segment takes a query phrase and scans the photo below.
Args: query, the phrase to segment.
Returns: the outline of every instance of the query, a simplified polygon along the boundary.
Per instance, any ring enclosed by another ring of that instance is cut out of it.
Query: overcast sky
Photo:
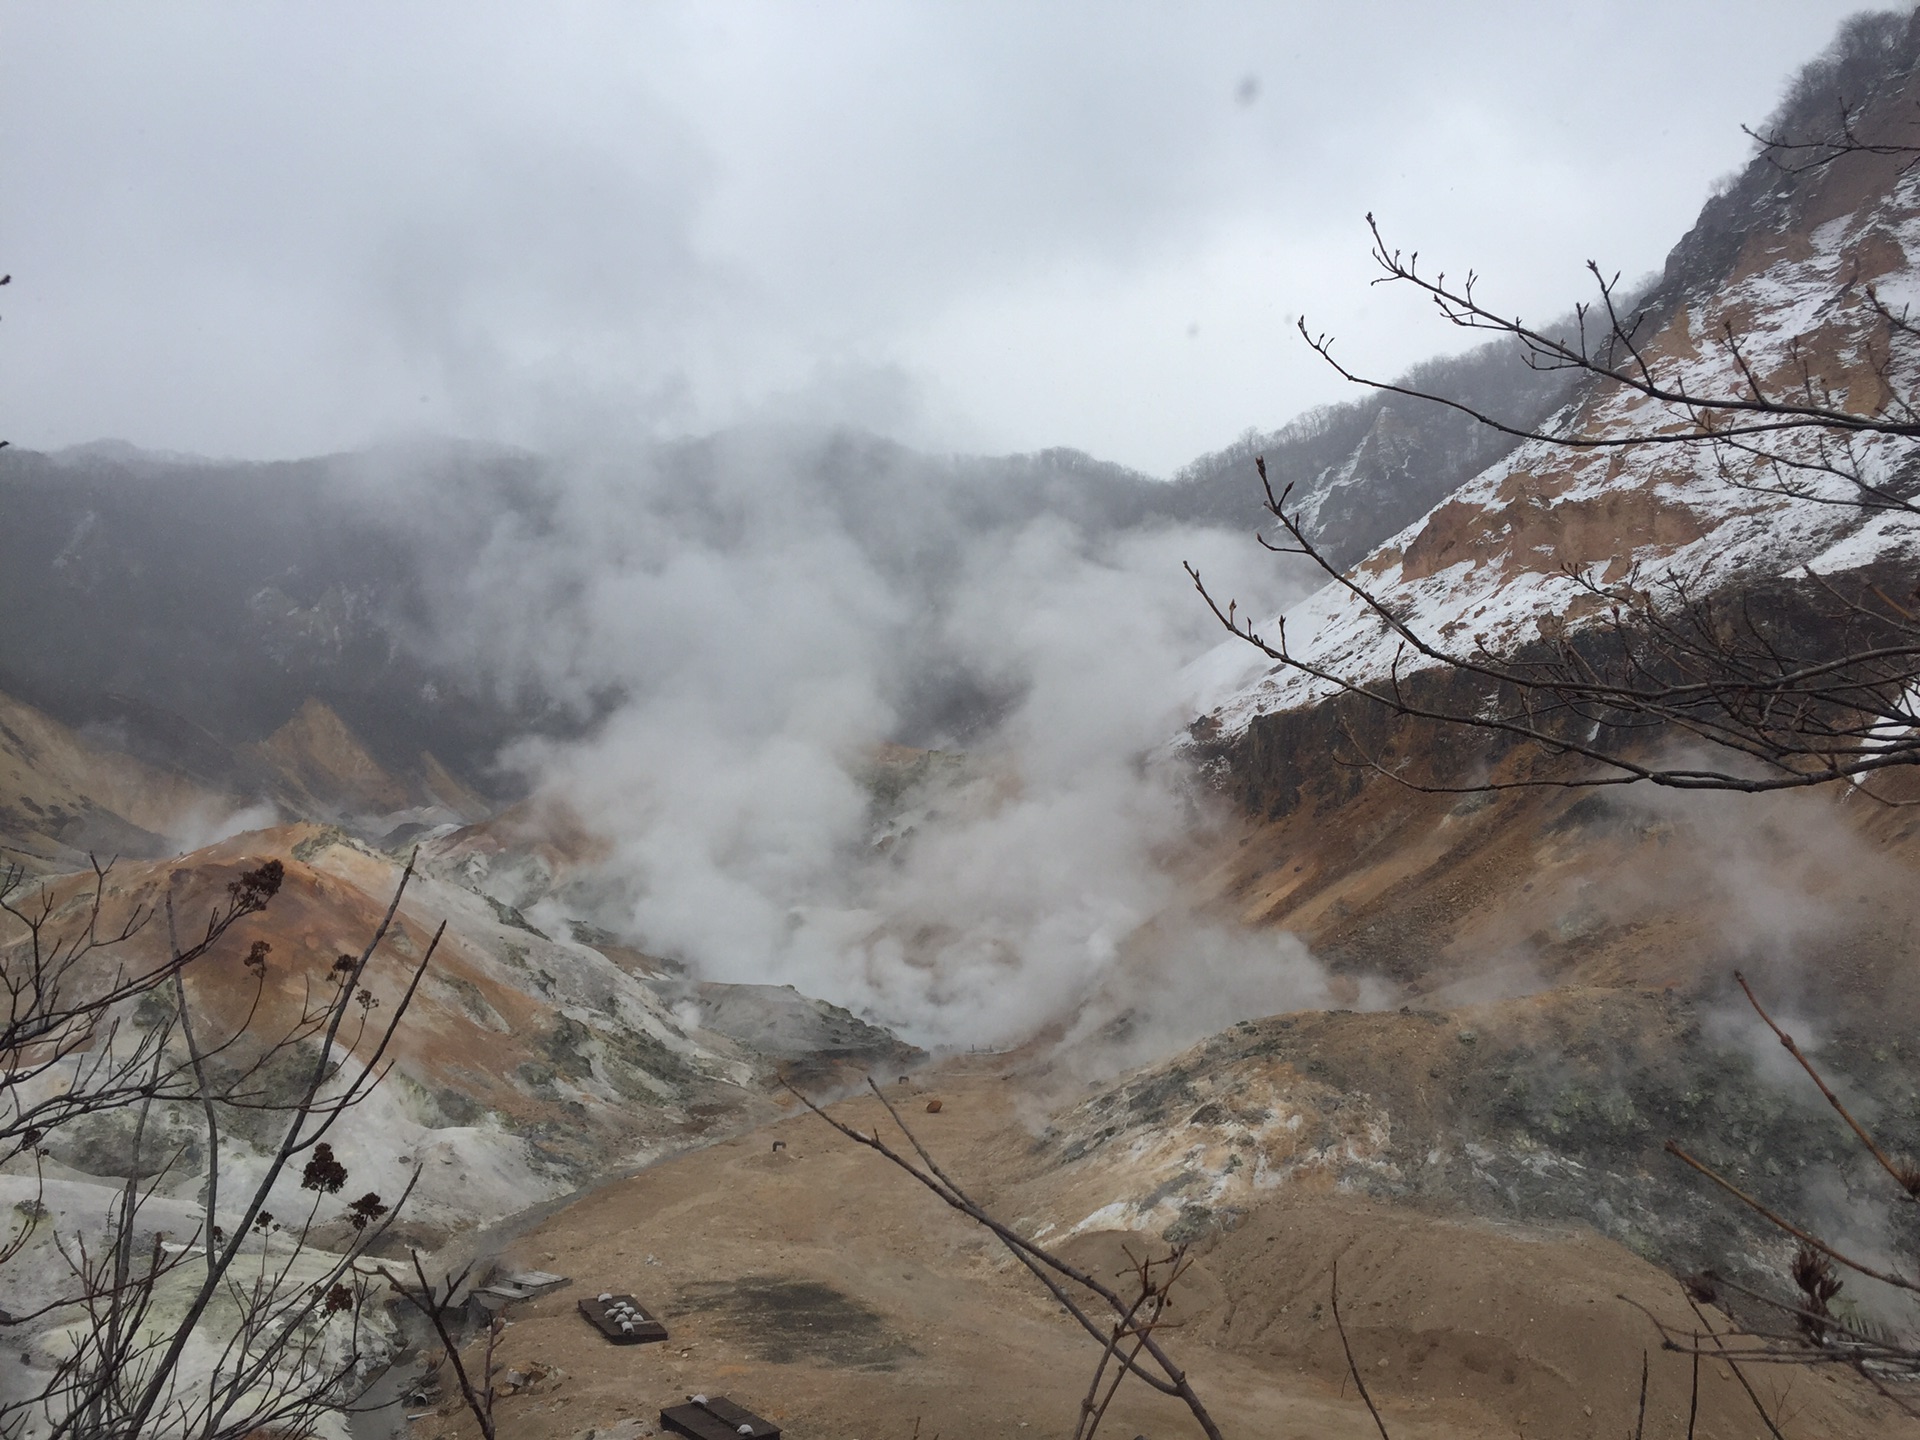
[[[1374,0],[1241,4],[856,3],[73,5],[0,1],[0,267],[16,277],[0,298],[0,435],[36,448],[112,436],[149,446],[246,457],[291,457],[427,430],[550,446],[599,432],[680,433],[764,416],[862,424],[922,446],[1001,452],[1067,444],[1157,473],[1344,392],[1288,327],[1297,312],[1338,334],[1346,357],[1387,372],[1458,342],[1417,310],[1369,286],[1363,214],[1447,268],[1477,267],[1505,309],[1553,313],[1575,298],[1588,256],[1635,276],[1657,267],[1715,182],[1747,156],[1743,134],[1856,5],[1839,0]]]

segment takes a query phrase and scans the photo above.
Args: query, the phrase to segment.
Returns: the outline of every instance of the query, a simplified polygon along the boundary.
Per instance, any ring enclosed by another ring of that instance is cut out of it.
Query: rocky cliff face
[[[84,865],[87,854],[145,856],[167,853],[170,837],[217,823],[239,807],[235,799],[175,769],[150,766],[109,745],[96,745],[34,708],[0,694],[0,844],[11,862],[34,870],[69,869]]]
[[[417,1234],[431,1236],[518,1209],[758,1112],[757,1068],[731,1041],[700,1031],[696,1018],[676,1014],[648,980],[567,935],[553,938],[497,914],[481,896],[429,877],[415,877],[380,960],[367,971],[376,1016],[397,1004],[408,971],[442,921],[448,929],[390,1051],[398,1066],[370,1103],[371,1115],[336,1142],[345,1164],[382,1194],[398,1194],[414,1170],[421,1177],[408,1212]],[[252,1001],[252,977],[239,962],[256,939],[272,947],[252,1037],[287,1031],[312,987],[323,986],[336,955],[363,946],[399,879],[400,863],[325,827],[300,826],[249,833],[170,861],[121,863],[110,872],[108,911],[113,916],[151,910],[167,894],[184,915],[203,912],[238,872],[270,857],[284,860],[287,881],[269,909],[187,974],[187,989],[204,1029],[218,1034],[239,1023]],[[74,1173],[114,1175],[127,1160],[135,1115],[114,1113],[51,1137],[52,1157]],[[230,1173],[246,1174],[272,1127],[270,1117],[241,1117],[223,1144]],[[155,963],[165,950],[164,925],[151,922],[113,952],[130,964]],[[189,1200],[204,1164],[183,1164],[174,1186]],[[136,1030],[166,1017],[137,1010],[122,1022]],[[48,881],[57,905],[79,878]],[[245,1063],[247,1040],[222,1061]],[[181,1114],[178,1129],[189,1134],[194,1116]]]
[[[1251,1020],[1178,1057],[1128,1077],[1053,1118],[1041,1152],[1089,1207],[1071,1221],[1082,1228],[1148,1230],[1174,1242],[1232,1228],[1279,1191],[1333,1188],[1378,1199],[1532,1225],[1582,1224],[1681,1274],[1712,1268],[1761,1284],[1783,1269],[1793,1247],[1736,1208],[1698,1204],[1698,1179],[1660,1152],[1672,1137],[1787,1212],[1804,1211],[1811,1176],[1845,1169],[1850,1142],[1814,1107],[1766,1081],[1760,1057],[1675,990],[1567,987],[1491,1004],[1364,1015],[1339,1012]],[[1853,1072],[1878,1069],[1868,1052],[1899,1041],[1855,1036],[1829,1046],[1829,1062],[1846,1070],[1853,1092],[1895,1101],[1901,1089],[1859,1083]],[[1912,1147],[1920,1131],[1890,1114],[1882,1138],[1900,1149]]]

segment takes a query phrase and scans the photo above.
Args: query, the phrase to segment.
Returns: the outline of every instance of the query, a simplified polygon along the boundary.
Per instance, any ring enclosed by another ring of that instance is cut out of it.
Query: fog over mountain
[[[15,621],[0,657],[0,686],[93,737],[253,804],[310,815],[315,803],[388,843],[448,817],[475,818],[461,785],[564,815],[594,839],[570,864],[492,873],[489,892],[551,927],[586,921],[711,980],[795,984],[936,1044],[1004,1044],[1048,1024],[1111,1033],[1123,1054],[1152,1054],[1250,1013],[1386,1000],[1395,990],[1363,966],[1336,982],[1295,938],[1197,915],[1182,870],[1232,816],[1168,742],[1264,667],[1252,651],[1213,652],[1218,631],[1180,567],[1197,564],[1217,594],[1269,615],[1305,598],[1310,577],[1251,542],[1260,514],[1251,458],[1262,453],[1337,559],[1356,560],[1514,447],[1457,412],[1398,397],[1361,395],[1191,461],[1168,482],[1065,448],[996,458],[922,452],[856,428],[761,422],[676,441],[583,425],[543,450],[423,439],[295,462],[236,464],[111,444],[0,454],[0,598]],[[1568,403],[1569,382],[1494,348],[1421,364],[1410,380],[1526,422]],[[1668,262],[1668,291],[1715,284],[1719,234],[1764,200],[1764,186],[1709,213]],[[339,784],[364,764],[389,776]]]
[[[91,1335],[176,1349],[166,1402],[195,1435],[267,1431],[176,1406],[315,1383],[317,1436],[608,1440],[721,1391],[795,1436],[1088,1432],[1108,1375],[1106,1434],[1192,1434],[1171,1401],[1106,1363],[1155,1326],[1227,1434],[1920,1437],[1916,1098],[1919,496],[1920,13],[1809,3],[1007,5],[34,7],[0,4],[0,661],[0,1315],[0,1434],[42,1434]],[[1409,284],[1368,287],[1367,208],[1387,238],[1551,334],[1593,336],[1587,256],[1614,270],[1646,388],[1446,322]],[[1115,1330],[1072,1324],[944,1191],[939,1205],[858,1144],[893,1116],[922,1158],[1072,1270],[1143,1287]],[[405,1254],[445,1330],[413,1326],[373,1266]],[[1325,562],[1275,548],[1256,461]],[[308,1346],[286,1375],[223,1378],[260,1339]],[[1302,312],[1353,369],[1398,385],[1352,386],[1292,331]],[[668,1346],[613,1327],[629,1296],[672,1332]],[[1223,635],[1212,599],[1275,644]],[[1739,124],[1824,140],[1756,145]]]
[[[1169,483],[1066,449],[1002,458],[928,455],[857,430],[764,424],[670,443],[587,439],[548,452],[425,440],[299,462],[243,466],[110,444],[0,453],[1,599],[18,622],[0,658],[0,686],[110,744],[236,793],[303,806],[234,758],[319,699],[396,775],[443,763],[498,800],[561,801],[610,848],[550,896],[543,885],[502,893],[512,904],[570,910],[713,979],[794,983],[938,1042],[1000,1042],[1079,1011],[1086,1026],[1124,1011],[1146,1036],[1155,994],[1182,1014],[1166,1038],[1191,1038],[1239,1013],[1323,1001],[1327,977],[1294,941],[1184,921],[1174,870],[1216,806],[1164,747],[1247,668],[1188,670],[1218,632],[1180,567],[1194,562],[1222,592],[1266,613],[1301,599],[1306,575],[1259,548],[1255,449],[1320,512],[1330,544],[1360,553],[1505,447],[1443,409],[1361,397],[1193,462]],[[1425,366],[1426,380],[1544,414],[1565,388],[1490,350]],[[894,746],[965,754],[956,762],[885,759]],[[1184,970],[1176,984],[1152,973],[1176,953]]]
[[[902,1025],[916,1038],[978,1043],[1009,1040],[1085,996],[1144,923],[1176,902],[1176,887],[1157,857],[1193,829],[1197,797],[1150,758],[1193,712],[1180,669],[1206,643],[1209,620],[1194,604],[1178,562],[1188,558],[1242,574],[1259,561],[1242,536],[1151,515],[1115,523],[1137,480],[1054,474],[1064,504],[1035,505],[1034,487],[980,466],[934,466],[871,444],[829,444],[819,465],[770,434],[730,436],[681,459],[712,467],[703,484],[689,488],[677,466],[585,459],[563,468],[541,524],[497,526],[450,598],[445,637],[503,680],[579,701],[612,688],[610,714],[578,742],[537,742],[510,753],[549,794],[563,795],[612,846],[600,896],[645,942],[717,979],[790,982]],[[964,769],[915,777],[897,797],[914,815],[876,846],[872,764],[887,741],[967,751]],[[1289,999],[1300,975],[1272,978]]]
[[[427,749],[501,795],[565,801],[612,849],[564,903],[711,978],[794,983],[910,1027],[919,1037],[973,1042],[1010,1037],[1092,988],[1130,934],[1175,898],[1157,854],[1192,828],[1198,796],[1149,758],[1195,713],[1180,672],[1210,637],[1179,564],[1193,559],[1275,603],[1293,592],[1241,530],[1190,522],[1193,495],[1068,452],[1005,460],[932,459],[857,433],[772,428],[732,432],[691,444],[549,456],[422,445],[280,467],[225,467],[94,449],[0,458],[8,527],[5,597],[20,624],[4,658],[5,686],[119,745],[232,785],[220,748],[261,741],[311,694],[332,705],[396,768]],[[875,766],[888,744],[968,753],[965,766],[880,782],[915,819],[878,837]]]
[[[1604,5],[1343,3],[812,5],[794,8],[576,3],[557,15],[438,3],[250,8],[189,4],[110,13],[9,1],[0,8],[0,268],[14,273],[0,339],[0,435],[43,450],[115,435],[150,448],[283,460],[426,430],[549,450],[595,436],[698,435],[747,420],[856,425],[925,449],[996,453],[1069,446],[1158,475],[1345,392],[1289,331],[1302,312],[1386,372],[1465,342],[1369,288],[1363,214],[1457,271],[1476,265],[1517,311],[1551,315],[1573,299],[1588,257],[1636,276],[1654,269],[1711,185],[1747,158],[1737,120],[1764,115],[1793,69],[1825,43],[1853,0],[1614,0]]]

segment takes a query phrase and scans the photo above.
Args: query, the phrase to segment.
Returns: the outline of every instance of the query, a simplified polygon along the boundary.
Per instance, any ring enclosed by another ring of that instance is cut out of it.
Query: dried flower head
[[[348,1171],[335,1157],[329,1144],[323,1142],[316,1146],[304,1169],[301,1184],[301,1188],[329,1194],[337,1193],[348,1179]]]
[[[1920,1201],[1920,1166],[1902,1165],[1896,1169],[1896,1178],[1912,1198]]]
[[[356,1231],[362,1230],[389,1210],[376,1192],[369,1192],[350,1204],[348,1211],[348,1221]]]
[[[227,886],[231,904],[242,913],[255,913],[266,908],[267,903],[276,895],[284,880],[284,866],[278,859],[266,861],[256,869],[245,872]]]
[[[1824,1322],[1832,1315],[1828,1303],[1842,1290],[1843,1284],[1828,1257],[1810,1245],[1802,1244],[1796,1252],[1790,1268],[1791,1278],[1803,1296],[1798,1324],[1810,1340],[1817,1344],[1825,1339],[1828,1327]]]

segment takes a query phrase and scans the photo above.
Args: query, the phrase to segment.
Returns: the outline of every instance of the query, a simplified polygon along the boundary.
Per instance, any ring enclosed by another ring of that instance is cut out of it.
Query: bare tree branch
[[[1119,1365],[1122,1374],[1132,1374],[1158,1392],[1181,1399],[1209,1440],[1221,1440],[1221,1433],[1183,1370],[1173,1362],[1148,1329],[1131,1325],[1135,1307],[1098,1279],[1015,1232],[975,1202],[947,1176],[871,1078],[867,1084],[922,1161],[924,1169],[888,1146],[877,1133],[863,1134],[827,1112],[782,1076],[780,1084],[807,1108],[847,1138],[874,1151],[913,1177],[950,1207],[992,1232],[1029,1271],[1035,1275],[1067,1312]],[[1104,1302],[1113,1315],[1128,1323],[1125,1334],[1138,1338],[1133,1355],[1122,1354],[1110,1335],[1063,1286],[1062,1281],[1077,1285]],[[1152,1362],[1152,1369],[1138,1361],[1142,1350]]]

